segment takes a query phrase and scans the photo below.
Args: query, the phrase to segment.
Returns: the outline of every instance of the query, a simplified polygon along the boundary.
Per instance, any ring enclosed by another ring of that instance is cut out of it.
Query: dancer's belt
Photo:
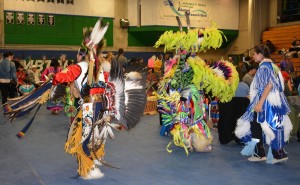
[[[89,102],[94,103],[99,102],[103,102],[103,93],[101,94],[90,94],[89,101]]]

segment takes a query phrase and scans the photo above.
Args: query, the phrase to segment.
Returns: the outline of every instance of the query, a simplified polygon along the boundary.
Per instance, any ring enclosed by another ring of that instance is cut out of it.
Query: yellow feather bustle
[[[187,61],[194,71],[194,75],[193,82],[196,86],[199,89],[204,90],[207,92],[211,92],[214,97],[218,97],[221,103],[222,102],[227,102],[231,100],[234,95],[238,85],[239,81],[238,73],[235,68],[230,62],[224,61],[219,61],[224,63],[231,71],[231,76],[227,79],[226,79],[222,76],[217,75],[201,58],[197,57],[194,58],[190,57]]]

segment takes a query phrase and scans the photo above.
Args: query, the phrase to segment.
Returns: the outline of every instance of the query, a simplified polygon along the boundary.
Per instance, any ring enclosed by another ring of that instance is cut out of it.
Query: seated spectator
[[[266,40],[265,44],[269,49],[270,53],[276,52],[275,51],[275,47],[271,41],[270,40]]]
[[[41,73],[37,68],[37,66],[36,65],[32,65],[31,68],[32,73],[33,71],[34,77],[34,84],[41,84],[42,82],[41,80],[40,82]]]
[[[19,91],[20,95],[26,95],[30,93],[35,90],[35,88],[34,84],[31,83],[29,79],[30,78],[25,78],[23,81],[23,85],[22,83],[19,87]]]
[[[248,73],[246,73],[242,79],[243,83],[244,82],[250,87],[251,84],[256,73],[257,69],[257,67],[255,66],[250,66],[249,69]]]
[[[291,60],[292,55],[289,51],[288,53],[284,54],[283,59],[280,63],[280,69],[289,73],[289,74],[293,72],[294,72],[294,68],[293,63]]]
[[[292,55],[294,58],[298,58],[298,57],[300,54],[300,40],[297,40],[294,46],[293,44],[289,50],[292,54]]]
[[[22,85],[23,83],[23,81],[26,77],[26,70],[25,72],[24,67],[23,65],[19,63],[16,67],[17,69],[16,73],[18,81],[18,86]]]
[[[298,38],[294,37],[292,43],[291,44],[291,48],[294,48],[296,45],[297,39]]]
[[[233,97],[247,97],[249,96],[250,88],[248,85],[249,84],[247,84],[240,79],[240,81],[238,85],[237,89],[235,93],[235,96]]]

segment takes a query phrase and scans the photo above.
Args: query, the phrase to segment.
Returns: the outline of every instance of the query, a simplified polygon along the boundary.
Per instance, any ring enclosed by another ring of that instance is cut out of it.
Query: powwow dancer
[[[191,151],[204,152],[208,152],[212,150],[211,143],[213,139],[210,130],[205,121],[206,117],[203,96],[203,91],[210,93],[215,97],[219,98],[221,102],[226,102],[231,100],[234,94],[238,84],[238,75],[234,66],[230,63],[222,60],[217,62],[211,67],[207,65],[199,56],[193,57],[190,55],[200,51],[204,51],[211,48],[217,48],[221,46],[222,42],[222,32],[218,30],[214,24],[211,28],[201,29],[189,29],[190,25],[189,20],[189,12],[186,12],[188,31],[187,33],[183,31],[179,17],[177,19],[180,28],[180,32],[167,31],[162,35],[156,43],[154,47],[158,47],[164,45],[165,51],[175,50],[179,56],[173,66],[166,71],[163,78],[160,82],[159,90],[156,94],[159,100],[158,107],[159,111],[162,115],[162,122],[161,136],[170,133],[173,135],[173,140],[167,147],[167,152],[173,152],[168,148],[173,141],[176,146],[184,148],[187,155]]]
[[[77,113],[71,124],[65,146],[65,151],[70,154],[76,156],[78,164],[78,174],[85,179],[90,179],[101,178],[103,174],[98,166],[102,164],[112,167],[103,160],[105,153],[104,149],[107,138],[115,138],[111,128],[131,130],[139,121],[143,113],[146,102],[145,79],[145,74],[136,71],[132,71],[124,74],[122,66],[119,66],[117,62],[112,61],[112,66],[100,65],[99,59],[102,48],[105,43],[103,37],[108,28],[108,24],[101,26],[101,19],[99,19],[93,29],[84,28],[84,38],[82,46],[88,52],[87,61],[83,61],[77,64],[69,66],[63,71],[56,74],[53,78],[51,92],[49,88],[52,84],[48,82],[41,86],[44,92],[37,95],[28,107],[35,108],[31,104],[40,104],[45,102],[49,98],[54,99],[63,96],[67,99],[68,111],[77,110],[72,107],[72,99],[79,97],[81,103]],[[25,112],[19,110],[18,103],[12,106],[10,111],[6,112],[12,120]],[[28,128],[24,129],[18,134],[21,138],[28,129]],[[117,123],[112,123],[113,116],[117,121]],[[67,84],[67,88],[62,88],[63,84]],[[36,92],[42,92],[39,88]]]
[[[242,140],[245,144],[245,146],[241,152],[242,155],[251,156],[248,160],[252,162],[266,161],[268,163],[272,164],[288,160],[288,158],[283,148],[289,139],[290,133],[292,130],[292,125],[288,115],[291,112],[286,98],[284,94],[284,83],[282,75],[279,68],[274,64],[270,58],[270,51],[266,45],[261,44],[254,47],[254,52],[253,56],[255,61],[259,63],[259,67],[253,80],[250,87],[250,103],[247,108],[245,113],[238,119],[235,131],[236,136]],[[263,143],[269,144],[269,150],[266,156]]]

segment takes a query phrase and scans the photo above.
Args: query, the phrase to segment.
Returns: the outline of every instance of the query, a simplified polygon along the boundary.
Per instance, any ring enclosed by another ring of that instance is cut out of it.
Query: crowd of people
[[[294,69],[293,64],[290,60],[293,54],[289,53],[284,54],[282,61],[277,67],[270,58],[270,51],[266,45],[260,44],[255,47],[253,56],[246,56],[243,61],[237,63],[236,69],[238,73],[239,82],[233,100],[230,102],[218,104],[218,97],[215,97],[210,94],[204,94],[204,104],[205,110],[209,116],[205,118],[207,122],[213,121],[213,126],[218,128],[220,143],[225,144],[233,140],[244,146],[241,154],[251,156],[247,159],[252,162],[266,161],[269,163],[276,163],[288,160],[287,154],[284,149],[292,128],[288,115],[291,111],[288,104],[287,96],[296,95],[295,92],[296,87],[293,86],[293,75]],[[52,57],[50,66],[46,67],[43,71],[39,71],[35,65],[31,65],[29,69],[25,69],[22,64],[14,60],[14,55],[10,52],[3,54],[3,58],[0,62],[0,86],[2,98],[2,104],[5,109],[8,99],[13,97],[27,95],[39,88],[41,84],[53,78],[58,82],[63,69],[73,64],[66,62],[66,56],[62,56],[59,60]],[[116,74],[121,73],[126,73],[127,69],[133,66],[140,66],[147,69],[148,75],[148,81],[157,83],[157,87],[162,78],[169,73],[178,61],[180,57],[176,55],[172,58],[170,54],[162,54],[154,55],[146,62],[141,58],[133,58],[129,61],[124,54],[124,49],[120,48],[116,56],[112,52],[108,52],[105,57],[101,57],[100,59],[104,74],[104,81],[108,78],[106,71],[112,71]],[[63,110],[63,105],[58,105],[62,102],[48,102],[47,107],[53,114],[57,114]],[[85,50],[78,50],[76,64],[78,64],[86,60],[87,54]],[[224,127],[224,123],[229,119],[229,118],[223,115],[230,115],[234,122],[230,129]],[[228,107],[239,105],[239,110],[232,114],[228,114]],[[205,60],[207,66],[213,67],[218,61],[209,60]],[[265,153],[265,144],[269,145],[269,150],[272,154],[272,158]],[[275,116],[279,117],[280,124],[268,121]],[[212,148],[206,148],[202,151],[210,151]],[[122,68],[121,70],[116,68],[116,64]],[[282,78],[284,86],[283,88],[280,79]],[[227,62],[234,61],[230,57]],[[298,130],[298,137],[300,142],[300,134]]]

